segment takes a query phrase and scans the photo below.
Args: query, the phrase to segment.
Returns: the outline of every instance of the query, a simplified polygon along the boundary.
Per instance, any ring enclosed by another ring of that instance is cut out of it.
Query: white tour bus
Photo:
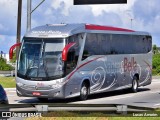
[[[36,27],[24,35],[22,42],[14,45],[10,48],[10,60],[12,57],[14,48],[18,46],[22,46],[20,48],[19,57],[17,61],[16,76],[16,89],[18,96],[36,97],[40,100],[45,100],[49,98],[67,98],[71,97],[80,96],[80,99],[83,100],[87,99],[88,95],[91,94],[104,92],[118,90],[127,88],[133,92],[137,92],[137,88],[140,86],[145,86],[151,84],[152,76],[152,38],[150,34],[146,32],[142,32],[136,31],[120,28],[105,26],[85,24],[61,24],[49,25]]]

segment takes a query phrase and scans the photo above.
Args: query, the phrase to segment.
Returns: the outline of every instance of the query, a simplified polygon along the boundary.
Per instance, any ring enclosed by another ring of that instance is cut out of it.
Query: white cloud
[[[160,29],[158,25],[160,24],[160,8],[158,5],[160,4],[160,0],[127,0],[129,4],[111,5],[96,5],[74,6],[73,4],[73,0],[46,0],[32,15],[32,28],[36,26],[37,26],[49,23],[84,23],[86,23],[108,25],[127,28],[131,28],[131,18],[133,18],[132,25],[134,30],[143,31],[147,31],[151,33],[152,33],[155,43],[159,43],[160,46],[160,42],[156,42],[160,39]],[[0,49],[8,49],[15,41],[17,18],[16,19],[17,13],[17,6],[18,0],[0,0],[0,9],[1,7],[0,15],[1,13],[0,20],[0,34],[3,34],[4,36],[0,36],[0,42],[1,46]],[[27,0],[23,0],[22,21],[22,36],[26,31],[26,24],[27,14],[26,16],[27,8]],[[33,7],[39,3],[39,1],[33,0]]]
[[[118,14],[125,11],[132,9],[131,8],[134,4],[136,0],[127,0],[127,4],[115,4],[101,5],[90,5],[90,6],[92,9],[93,14],[96,16],[100,15],[104,12],[103,11],[109,12],[113,12]]]
[[[57,9],[63,6],[63,8],[62,13],[67,16],[68,14],[69,16],[69,10],[70,8],[73,4],[73,0],[52,0],[51,5],[53,8]]]
[[[4,28],[4,27],[1,23],[0,25],[0,30],[3,30]]]
[[[0,43],[1,47],[0,45],[0,51],[4,51],[2,52],[7,53],[9,52],[9,48],[16,43],[16,36],[0,35]]]
[[[150,32],[154,35],[159,35],[160,33],[160,26],[159,28],[160,20],[160,15],[157,15],[154,20],[149,22],[149,23],[144,25],[143,28],[144,29],[149,32]],[[159,39],[160,39],[160,38],[159,37]]]
[[[6,32],[10,29],[10,27],[4,24],[0,24],[0,31],[4,31],[1,33]]]
[[[0,12],[0,22],[1,26],[0,33],[3,34],[12,34],[12,36],[15,32],[16,21],[17,9],[17,0],[0,0],[0,9],[1,7]]]

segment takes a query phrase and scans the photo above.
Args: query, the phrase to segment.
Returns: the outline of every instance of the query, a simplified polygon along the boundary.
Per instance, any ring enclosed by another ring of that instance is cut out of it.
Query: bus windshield
[[[19,58],[18,65],[17,73],[18,77],[24,78],[30,80],[51,80],[61,78],[63,75],[63,62],[61,57],[62,55],[62,51],[65,45],[65,39],[61,38],[44,38],[46,39],[38,38],[24,38],[24,42],[22,47],[21,50]]]

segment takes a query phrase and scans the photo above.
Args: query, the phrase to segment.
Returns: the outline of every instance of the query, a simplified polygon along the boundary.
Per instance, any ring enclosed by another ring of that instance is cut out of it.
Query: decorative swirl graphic
[[[149,68],[147,67],[145,70],[145,71],[147,74],[145,80],[139,84],[141,85],[148,81],[150,78],[150,73],[151,75],[150,71],[151,72]]]
[[[132,69],[130,72],[130,76],[133,80],[134,75],[137,73],[139,76],[140,79],[141,75],[141,67],[138,63],[136,69]]]
[[[101,67],[97,67],[92,73],[91,77],[91,81],[93,85],[91,88],[91,91],[95,91],[101,89],[101,88],[103,85],[105,80],[106,74],[106,72],[104,68],[100,66]]]
[[[144,84],[146,82],[150,79],[151,79],[151,70],[152,72],[151,64],[150,64],[146,61],[144,59],[144,63],[148,66],[147,67],[145,70],[146,74],[147,72],[146,77],[143,82],[140,83],[140,85]]]
[[[117,80],[117,76],[116,73],[113,73],[109,75],[115,77],[113,78],[113,82],[107,87],[103,89],[100,90],[103,91],[107,90],[111,88],[115,85]]]

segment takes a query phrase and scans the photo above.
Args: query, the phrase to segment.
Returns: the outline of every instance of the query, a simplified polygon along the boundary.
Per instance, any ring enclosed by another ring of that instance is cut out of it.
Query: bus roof
[[[107,26],[98,25],[88,24],[46,24],[48,25],[41,26],[34,28],[25,34],[25,37],[56,37],[54,38],[61,37],[66,37],[79,33],[105,33],[120,34],[124,34],[141,35],[151,35],[147,32],[143,32],[131,30],[122,28]]]

